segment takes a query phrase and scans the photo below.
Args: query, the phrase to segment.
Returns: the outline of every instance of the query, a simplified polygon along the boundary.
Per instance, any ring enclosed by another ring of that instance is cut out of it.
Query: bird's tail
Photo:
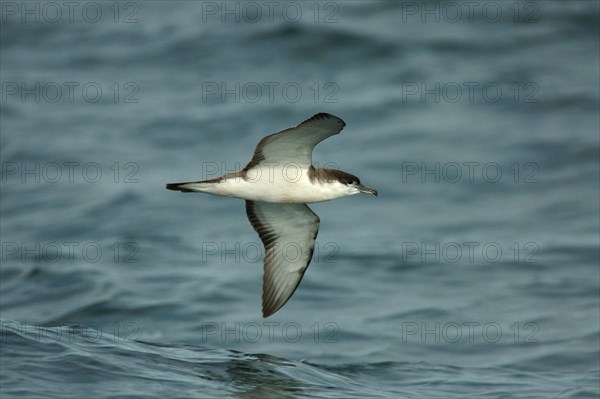
[[[166,189],[171,190],[185,192],[205,192],[210,191],[211,188],[214,187],[215,183],[216,182],[208,180],[206,181],[191,182],[177,183],[170,183],[166,184]]]

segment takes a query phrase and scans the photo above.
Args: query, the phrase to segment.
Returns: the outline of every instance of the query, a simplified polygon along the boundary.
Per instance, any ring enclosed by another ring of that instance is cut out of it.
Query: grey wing
[[[331,136],[339,133],[346,124],[342,119],[327,113],[319,113],[295,127],[284,130],[265,137],[260,141],[255,150],[252,160],[244,169],[246,171],[259,165],[263,162],[268,162],[272,165],[276,163],[282,166],[289,163],[294,163],[302,167],[309,168],[312,164],[312,152],[315,146],[322,141]]]
[[[286,303],[296,290],[311,260],[319,227],[319,218],[306,204],[296,203],[270,203],[246,200],[246,212],[250,222],[259,235],[265,247],[262,303],[263,317],[268,317],[277,311]]]

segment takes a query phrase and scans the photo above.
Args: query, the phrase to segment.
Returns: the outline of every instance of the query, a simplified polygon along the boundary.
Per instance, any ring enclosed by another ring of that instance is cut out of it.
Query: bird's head
[[[335,171],[337,172],[335,176],[338,183],[343,186],[346,191],[347,191],[347,195],[351,195],[361,193],[370,194],[375,196],[379,195],[378,194],[377,190],[369,188],[361,184],[360,179],[353,175],[345,172],[339,171]]]

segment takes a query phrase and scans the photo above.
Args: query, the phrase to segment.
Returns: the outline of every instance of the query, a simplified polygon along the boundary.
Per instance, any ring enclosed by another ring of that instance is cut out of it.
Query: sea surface
[[[600,394],[599,19],[598,1],[509,1],[450,1],[212,2],[188,1],[76,2],[2,1],[0,9],[1,138],[0,393],[1,398],[350,398],[598,398]],[[206,179],[243,168],[262,136],[296,125],[319,111],[332,113],[348,123],[342,133],[321,143],[314,152],[314,164],[354,173],[367,186],[379,189],[379,197],[359,195],[310,206],[322,219],[313,260],[298,290],[285,307],[268,319],[261,318],[262,244],[246,219],[243,200],[167,191],[165,183]]]

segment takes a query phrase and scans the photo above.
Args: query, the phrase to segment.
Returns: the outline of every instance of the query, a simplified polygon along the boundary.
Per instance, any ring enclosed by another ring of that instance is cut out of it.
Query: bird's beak
[[[363,185],[359,185],[358,188],[361,193],[370,194],[375,196],[379,195],[378,194],[377,190],[372,189],[364,186]]]

